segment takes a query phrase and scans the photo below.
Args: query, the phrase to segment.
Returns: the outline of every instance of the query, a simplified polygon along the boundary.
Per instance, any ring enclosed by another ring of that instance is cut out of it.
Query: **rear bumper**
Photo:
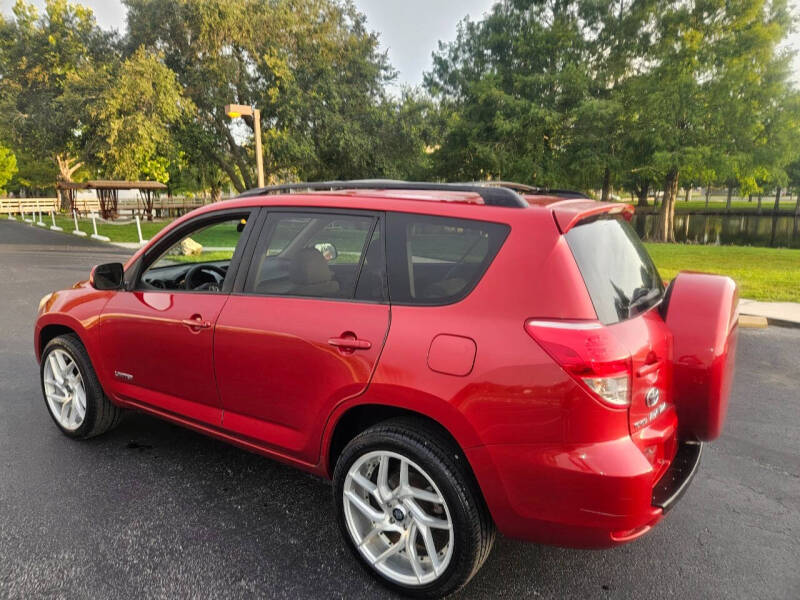
[[[686,441],[680,443],[676,454],[670,466],[653,488],[652,505],[661,509],[665,514],[673,507],[685,492],[695,475],[699,466],[703,447],[702,442]]]
[[[583,446],[558,447],[545,445],[509,446],[491,446],[472,449],[468,454],[497,527],[506,536],[538,543],[581,548],[613,547],[636,539],[649,531],[677,501],[687,488],[697,469],[700,446],[695,443],[681,443],[676,457],[655,483],[656,470],[630,438]]]

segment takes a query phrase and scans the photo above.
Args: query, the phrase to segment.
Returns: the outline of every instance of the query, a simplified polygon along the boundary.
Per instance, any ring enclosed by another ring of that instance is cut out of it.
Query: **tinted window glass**
[[[606,324],[612,324],[629,318],[646,310],[658,302],[663,295],[663,283],[655,266],[638,236],[626,221],[616,218],[593,220],[576,226],[565,235],[585,282],[600,321]]]
[[[358,282],[355,297],[360,300],[377,301],[381,302],[387,299],[387,293],[385,251],[385,244],[381,234],[380,219],[374,230],[372,238],[366,252]]]
[[[463,220],[429,216],[392,213],[388,217],[389,255],[389,289],[392,302],[420,304],[444,304],[461,299],[472,289],[481,277],[504,241],[509,229],[506,225],[470,220]]]
[[[269,214],[263,236],[257,247],[245,287],[245,292],[257,294],[299,296],[352,299],[367,247],[376,219],[368,216],[287,212]]]
[[[232,258],[237,247],[246,223],[246,215],[212,223],[205,223],[175,242],[148,267],[141,277],[138,287],[142,289],[157,289],[217,292],[221,290]]]

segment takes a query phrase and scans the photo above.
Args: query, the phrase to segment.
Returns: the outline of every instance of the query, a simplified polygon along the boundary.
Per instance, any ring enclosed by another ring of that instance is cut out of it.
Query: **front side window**
[[[162,289],[167,290],[183,290],[197,292],[221,292],[230,264],[247,222],[247,214],[203,223],[173,243],[150,264],[141,276],[138,288],[146,290]]]
[[[382,254],[368,253],[378,221],[374,216],[294,212],[274,212],[269,215],[262,236],[256,249],[245,286],[245,293],[339,299],[354,299],[365,260],[369,254],[370,274],[383,273]],[[359,299],[380,300],[359,288]]]
[[[388,217],[389,265],[389,291],[392,302],[408,304],[445,304],[457,301],[466,296],[480,279],[499,250],[509,231],[508,226],[496,223],[412,214],[390,213]]]

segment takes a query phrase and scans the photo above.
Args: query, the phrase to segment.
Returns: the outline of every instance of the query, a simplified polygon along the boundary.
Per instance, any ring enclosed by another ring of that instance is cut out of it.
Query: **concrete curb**
[[[740,315],[738,324],[740,328],[745,328],[762,329],[768,327],[768,320],[764,317],[749,315]]]

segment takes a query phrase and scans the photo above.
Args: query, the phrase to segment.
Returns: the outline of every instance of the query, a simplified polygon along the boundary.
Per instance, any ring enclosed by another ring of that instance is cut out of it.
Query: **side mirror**
[[[330,262],[334,260],[338,257],[338,253],[337,249],[333,243],[327,242],[319,243],[314,245],[314,248],[322,254],[326,261]]]
[[[98,265],[92,268],[89,280],[90,284],[97,290],[119,290],[123,288],[124,280],[124,269],[122,263],[105,263],[107,264]]]

